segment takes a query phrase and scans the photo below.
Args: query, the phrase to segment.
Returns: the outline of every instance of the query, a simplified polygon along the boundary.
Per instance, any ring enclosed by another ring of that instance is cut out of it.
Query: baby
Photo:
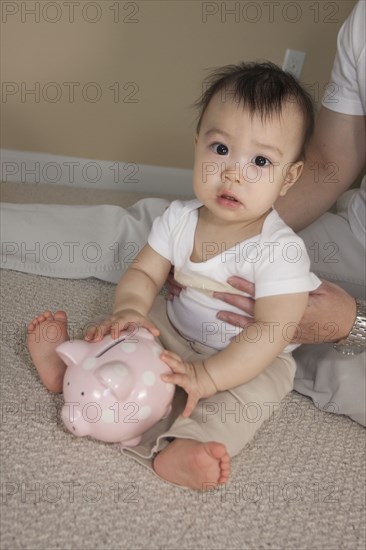
[[[306,147],[313,131],[314,119],[312,100],[295,79],[271,63],[245,63],[235,66],[227,66],[212,74],[209,85],[198,104],[200,110],[195,139],[195,158],[193,174],[193,187],[196,199],[188,202],[174,201],[161,217],[155,220],[147,243],[118,283],[112,314],[100,324],[89,329],[85,339],[96,342],[109,332],[114,337],[131,325],[143,326],[160,339],[165,349],[161,356],[173,373],[162,378],[167,382],[174,383],[185,391],[185,404],[169,429],[143,446],[127,451],[149,462],[156,473],[169,482],[197,489],[227,482],[230,472],[230,458],[239,452],[273,411],[273,405],[280,402],[292,388],[295,366],[291,353],[295,346],[289,345],[307,305],[308,294],[321,283],[309,270],[310,262],[303,243],[281,219],[273,207],[277,198],[285,194],[301,175]],[[29,327],[28,343],[30,352],[43,383],[52,391],[61,391],[65,366],[55,352],[55,347],[68,338],[65,313],[47,311],[33,320]],[[219,322],[217,315],[221,307],[213,292],[232,289],[226,282],[231,276],[240,276],[255,283],[255,308],[252,322],[245,330]],[[173,265],[175,270],[175,278],[184,287],[179,295],[167,303],[159,294]],[[33,338],[38,329],[46,326],[62,334],[55,342]]]

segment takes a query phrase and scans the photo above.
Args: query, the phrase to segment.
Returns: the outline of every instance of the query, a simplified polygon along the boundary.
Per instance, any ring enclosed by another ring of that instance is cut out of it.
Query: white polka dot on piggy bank
[[[129,342],[124,342],[121,344],[121,348],[123,352],[128,353],[132,353],[136,351],[137,350],[137,346],[135,343]]]
[[[110,409],[104,409],[101,416],[102,420],[106,423],[109,424],[115,421],[116,418],[115,411],[114,411]]]
[[[145,385],[150,386],[154,385],[156,381],[156,375],[151,371],[145,371],[143,374],[143,381]]]
[[[97,363],[97,359],[95,357],[91,357],[84,360],[82,365],[85,370],[89,370],[94,368],[95,367]]]

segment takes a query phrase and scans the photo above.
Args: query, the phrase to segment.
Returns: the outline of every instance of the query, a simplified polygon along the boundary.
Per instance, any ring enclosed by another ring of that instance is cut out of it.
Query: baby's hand
[[[136,328],[143,327],[150,331],[154,336],[158,336],[160,333],[158,329],[150,320],[146,318],[137,311],[130,309],[123,309],[115,312],[101,323],[98,325],[90,327],[87,331],[85,338],[88,342],[99,342],[105,335],[110,333],[113,339],[117,339],[120,334],[123,330],[135,330]]]
[[[184,389],[188,395],[186,406],[182,414],[184,417],[188,417],[192,412],[198,403],[199,399],[209,397],[217,393],[217,389],[210,376],[208,375],[203,362],[183,362],[181,358],[176,354],[170,351],[164,350],[160,357],[172,370],[174,374],[168,374],[162,375],[162,379],[166,382],[178,385]]]

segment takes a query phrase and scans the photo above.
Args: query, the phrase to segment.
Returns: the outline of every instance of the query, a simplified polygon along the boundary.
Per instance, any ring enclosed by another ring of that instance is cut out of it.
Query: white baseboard
[[[44,184],[73,186],[94,189],[106,189],[132,191],[155,194],[177,195],[191,197],[193,196],[191,181],[192,177],[192,170],[112,161],[87,159],[42,153],[4,149],[0,149],[0,167],[1,181],[6,182],[37,183]]]

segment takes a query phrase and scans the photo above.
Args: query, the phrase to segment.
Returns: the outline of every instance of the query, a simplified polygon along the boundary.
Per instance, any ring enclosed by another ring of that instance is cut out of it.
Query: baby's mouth
[[[217,196],[221,199],[227,200],[232,202],[240,204],[240,202],[233,194],[225,192],[224,192]]]

